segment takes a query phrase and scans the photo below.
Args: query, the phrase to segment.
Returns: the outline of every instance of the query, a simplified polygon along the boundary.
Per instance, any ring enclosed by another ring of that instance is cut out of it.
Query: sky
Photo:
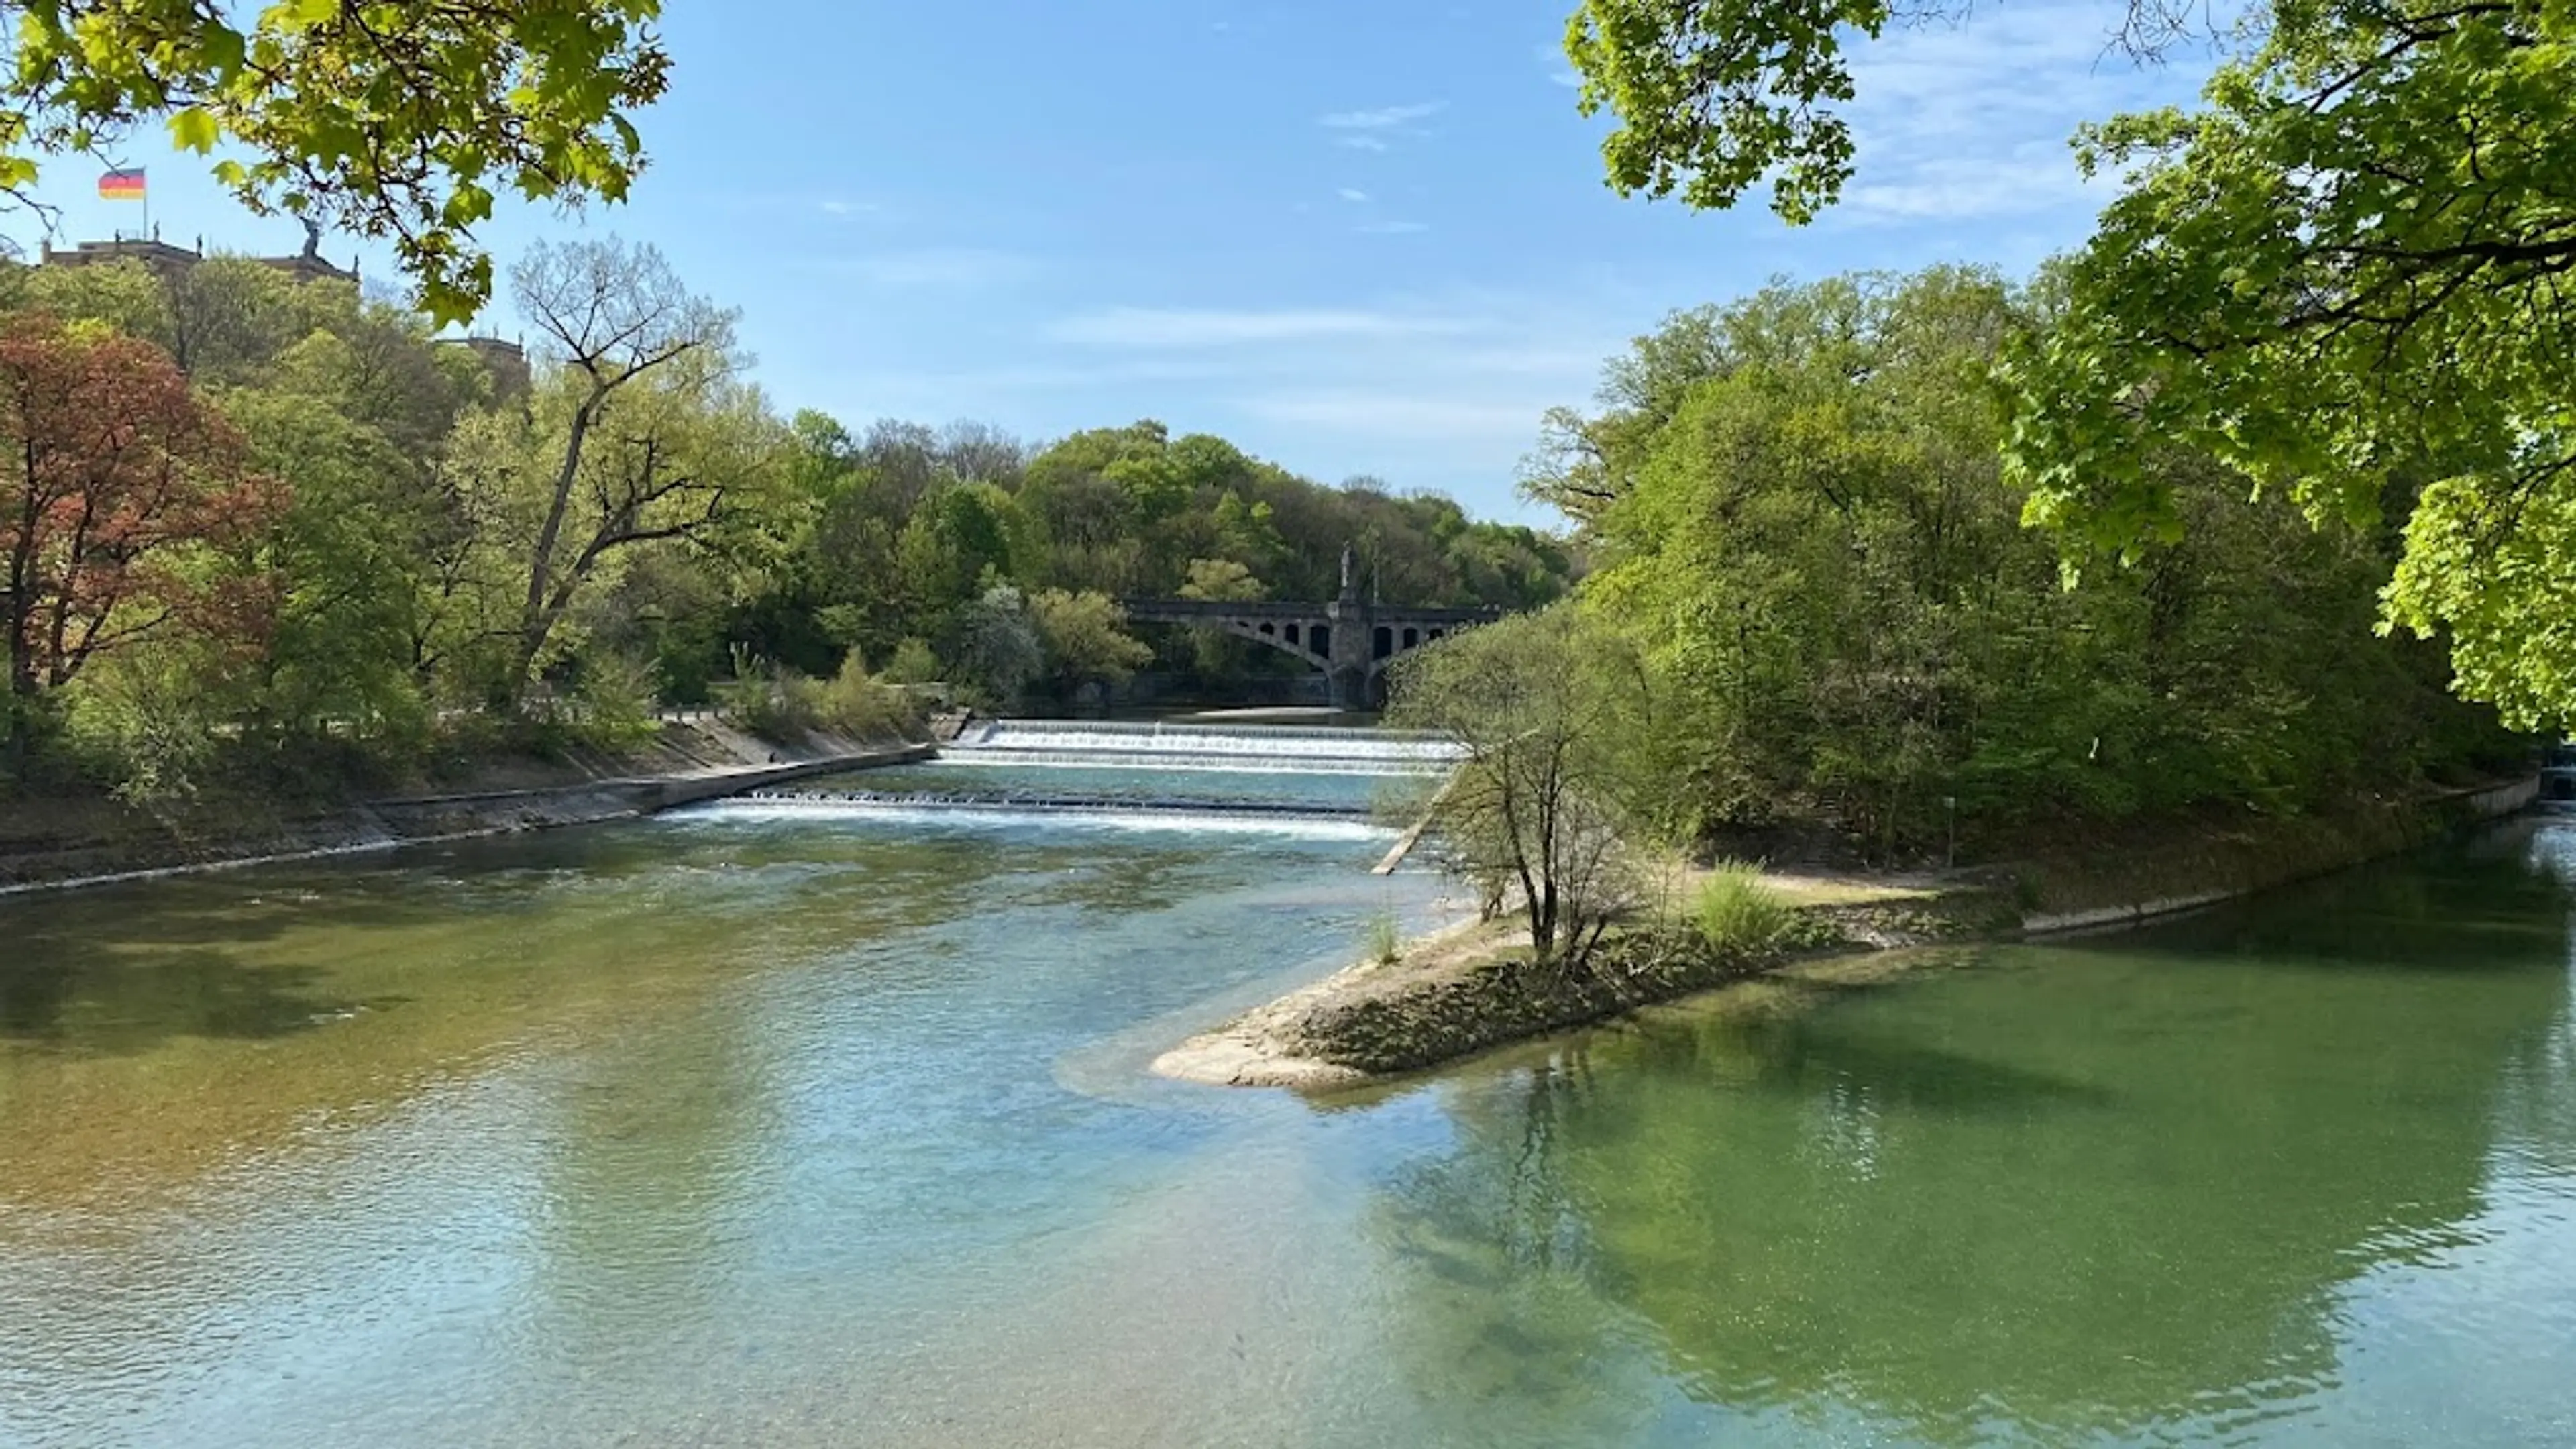
[[[2018,272],[2083,240],[2106,192],[2080,182],[2067,141],[2079,122],[2192,97],[2199,68],[2140,69],[2104,48],[2115,6],[2024,0],[1860,46],[1857,175],[1842,206],[1806,229],[1782,224],[1756,199],[1722,214],[1617,197],[1601,183],[1601,121],[1581,118],[1560,41],[1570,0],[1461,4],[1432,0],[986,0],[971,8],[825,0],[670,0],[662,30],[675,67],[671,94],[639,119],[653,162],[627,204],[574,214],[510,204],[477,234],[503,262],[536,240],[605,232],[659,246],[694,290],[738,310],[758,379],[782,409],[821,408],[856,429],[877,418],[986,421],[1033,440],[1154,417],[1178,433],[1208,432],[1326,483],[1361,475],[1454,497],[1478,514],[1549,523],[1513,486],[1546,408],[1590,402],[1603,361],[1673,310],[1740,296],[1771,280],[1965,260]],[[152,223],[166,240],[255,253],[297,250],[303,235],[290,219],[253,217],[215,188],[204,166],[145,135],[111,159],[149,168]],[[94,198],[96,164],[52,160],[37,194],[61,210],[58,244],[137,229],[141,209]],[[324,255],[390,278],[388,251],[326,236]],[[32,254],[43,228],[23,213],[0,222]],[[476,329],[517,335],[505,296]]]

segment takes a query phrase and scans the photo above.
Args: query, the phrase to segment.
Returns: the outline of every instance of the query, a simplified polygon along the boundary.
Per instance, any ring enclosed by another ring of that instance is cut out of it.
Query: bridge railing
[[[1171,598],[1131,598],[1118,601],[1128,618],[1141,622],[1173,622],[1199,619],[1246,618],[1285,621],[1324,620],[1330,617],[1329,605],[1278,601],[1214,601]],[[1361,606],[1359,613],[1373,622],[1424,625],[1461,625],[1498,620],[1506,611],[1498,607],[1466,608],[1424,608]]]

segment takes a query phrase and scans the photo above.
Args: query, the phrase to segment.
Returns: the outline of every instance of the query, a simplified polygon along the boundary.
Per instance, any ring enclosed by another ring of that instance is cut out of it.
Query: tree
[[[2198,109],[2119,117],[2080,134],[2079,164],[2122,185],[2090,244],[2058,273],[2051,326],[2010,361],[2018,414],[2008,445],[2034,521],[2055,531],[2076,563],[2107,552],[2133,563],[2180,532],[2183,508],[2148,462],[2170,446],[2209,456],[2325,520],[2371,528],[2402,518],[2407,538],[2381,624],[2452,636],[2458,687],[2524,725],[2576,722],[2576,640],[2555,625],[2576,604],[2575,439],[2564,388],[2576,327],[2564,287],[2576,250],[2576,18],[2550,0],[2273,1],[2228,36],[2248,44],[2216,72]],[[1845,0],[1805,10],[1752,0],[1585,0],[1567,35],[1588,112],[1608,108],[1620,121],[1604,152],[1614,188],[1723,207],[1768,175],[1776,212],[1800,223],[1834,200],[1851,173],[1852,135],[1835,107],[1855,94],[1846,46],[1901,21],[1966,11],[1943,0],[1916,14],[1884,0]],[[2149,55],[2195,26],[2190,7],[2130,0],[2121,41]],[[1540,486],[1583,496],[1586,441],[1558,428]]]
[[[1397,667],[1387,721],[1394,726],[1435,731],[1456,742],[1463,756],[1429,810],[1457,869],[1494,901],[1515,895],[1538,962],[1580,975],[1609,924],[1633,904],[1636,882],[1621,835],[1632,827],[1639,777],[1619,756],[1619,743],[1642,734],[1635,717],[1649,709],[1648,684],[1624,641],[1591,625],[1578,609],[1564,605],[1459,633],[1405,657]]]
[[[580,589],[612,554],[641,543],[694,536],[713,526],[727,503],[763,466],[765,406],[734,380],[733,316],[688,293],[657,249],[609,240],[537,247],[512,271],[513,297],[545,340],[553,374],[527,421],[542,428],[542,482],[533,534],[524,543],[514,657],[504,686],[516,703]],[[505,483],[514,465],[506,456],[492,461]]]
[[[435,495],[419,487],[419,470],[384,435],[333,406],[330,394],[280,388],[238,390],[226,397],[226,415],[243,432],[262,471],[292,482],[294,499],[269,528],[263,544],[277,588],[273,625],[255,666],[234,670],[245,723],[267,733],[308,742],[337,724],[355,738],[417,737],[428,722],[414,648],[429,587],[430,543],[442,520]],[[327,355],[343,351],[328,334],[315,334],[296,350]]]
[[[669,61],[654,30],[660,0],[299,0],[237,11],[187,0],[48,0],[0,5],[14,45],[0,158],[0,190],[24,200],[42,155],[100,152],[157,118],[178,145],[202,154],[237,148],[211,164],[216,179],[256,213],[281,211],[363,236],[391,239],[430,314],[441,323],[468,319],[490,294],[491,259],[472,245],[472,228],[490,216],[497,187],[540,200],[622,199],[646,156],[628,113],[653,103],[666,87]]]
[[[1266,597],[1266,587],[1245,564],[1230,558],[1202,558],[1189,561],[1186,579],[1178,591],[1179,597],[1200,601],[1231,602],[1257,601]],[[1189,646],[1198,673],[1203,680],[1242,674],[1258,645],[1218,630],[1205,628],[1189,630]]]
[[[1008,584],[994,584],[958,612],[956,662],[959,681],[977,690],[991,703],[1005,705],[1017,699],[1030,682],[1040,676],[1045,666],[1044,647],[1021,591]]]
[[[240,436],[194,395],[166,354],[131,338],[70,330],[23,318],[0,337],[0,596],[0,632],[6,635],[14,753],[22,753],[37,697],[73,682],[95,659],[186,622],[219,637],[251,630],[262,595],[257,580],[226,569],[221,553],[256,534],[284,505],[281,489],[248,469]]]
[[[1028,596],[1028,612],[1044,650],[1049,677],[1067,696],[1089,682],[1124,682],[1152,658],[1152,650],[1125,631],[1126,615],[1113,599],[1095,592],[1074,593],[1049,589]]]
[[[1805,222],[1837,198],[1850,173],[1853,144],[1848,124],[1832,107],[1852,99],[1855,87],[1843,49],[1847,32],[1876,38],[1896,14],[1891,0],[1825,0],[1786,5],[1774,0],[1584,0],[1568,25],[1566,49],[1581,78],[1580,107],[1586,116],[1608,108],[1620,123],[1602,146],[1611,185],[1623,194],[1669,195],[1678,190],[1694,208],[1726,208],[1766,175],[1772,181],[1774,210],[1791,222]]]
[[[1244,563],[1231,559],[1202,559],[1190,560],[1185,581],[1178,592],[1180,597],[1193,600],[1231,602],[1257,601],[1265,597],[1266,587]]]
[[[1837,108],[1858,94],[1849,51],[1897,26],[1973,23],[1973,0],[1581,0],[1566,29],[1564,47],[1579,76],[1578,107],[1587,117],[1607,110],[1617,123],[1601,146],[1609,184],[1623,195],[1680,196],[1691,208],[1726,209],[1767,178],[1775,214],[1801,225],[1838,201],[1857,154],[1850,125]],[[2184,0],[2108,0],[2105,43],[2141,59],[2155,59],[2179,41],[2222,38],[2209,12]],[[2345,0],[2311,3],[2258,4],[2248,28],[2296,32],[2347,6]]]
[[[2357,783],[2405,782],[2471,757],[2498,736],[2440,693],[2441,652],[2369,631],[2387,558],[2382,539],[2314,529],[2283,499],[2245,502],[2241,477],[2204,453],[2163,445],[2140,465],[2190,519],[2187,536],[2065,590],[2053,540],[2019,525],[2022,497],[2005,479],[1999,454],[2007,418],[1989,378],[1995,357],[2040,320],[2025,297],[1990,274],[1942,267],[1908,277],[1868,276],[1770,288],[1738,304],[1675,319],[1683,333],[1726,339],[1704,353],[1712,370],[1634,413],[1576,421],[1605,445],[1597,475],[1614,481],[1589,514],[1585,543],[1599,563],[1581,603],[1632,643],[1661,702],[1648,730],[1620,746],[1664,781],[1645,811],[1664,832],[1744,855],[1811,841],[1819,823],[1871,859],[1918,856],[1945,841],[1953,807],[1970,838],[2035,821],[2111,819],[2218,804],[2288,812],[2328,803]],[[1672,355],[1650,338],[1639,356]]]
[[[2576,17],[2535,0],[2459,5],[2410,0],[2394,5],[2335,4],[2305,11],[2211,81],[2203,110],[2124,117],[2086,133],[2084,164],[2129,175],[2090,244],[2063,266],[2059,313],[2011,368],[2021,409],[2011,448],[2036,521],[2057,530],[2077,556],[2106,551],[2131,559],[2181,531],[2175,499],[2138,466],[2161,443],[2203,450],[2326,521],[2371,528],[2402,518],[2408,543],[2388,596],[2387,624],[2450,634],[2460,687],[2526,727],[2576,722],[2576,644],[2559,625],[2576,607],[2576,429],[2567,384],[2576,350],[2576,181]]]

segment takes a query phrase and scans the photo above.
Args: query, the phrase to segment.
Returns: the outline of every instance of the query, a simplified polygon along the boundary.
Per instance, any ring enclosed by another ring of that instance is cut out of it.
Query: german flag
[[[98,184],[98,194],[101,199],[142,201],[146,198],[146,172],[141,168],[110,170],[103,175]]]

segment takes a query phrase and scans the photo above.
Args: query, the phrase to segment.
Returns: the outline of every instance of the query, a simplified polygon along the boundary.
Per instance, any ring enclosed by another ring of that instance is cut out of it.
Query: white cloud
[[[1459,332],[1465,325],[1460,320],[1439,315],[1368,309],[1211,309],[1115,307],[1062,319],[1047,329],[1054,340],[1092,347],[1147,350],[1238,347],[1247,345],[1431,336]]]
[[[1588,289],[1574,299],[1471,290],[1301,308],[1120,308],[1071,316],[1048,330],[1049,341],[1082,347],[1106,369],[1156,363],[1203,367],[1210,426],[1279,452],[1283,462],[1333,476],[1350,471],[1390,476],[1478,477],[1491,506],[1502,506],[1516,463],[1533,445],[1541,416],[1550,406],[1582,402],[1595,388],[1601,364],[1652,316],[1623,294]]]
[[[1245,412],[1268,421],[1317,428],[1369,438],[1448,443],[1469,439],[1489,441],[1498,436],[1532,438],[1547,404],[1535,398],[1485,399],[1464,396],[1349,389],[1303,389],[1245,396],[1234,401]]]
[[[1336,145],[1351,149],[1372,152],[1384,152],[1390,149],[1389,143],[1377,136],[1364,133],[1341,134],[1333,138]]]
[[[2052,209],[2083,202],[2088,188],[2060,148],[2017,148],[2013,155],[1970,159],[1934,158],[1904,168],[1901,181],[1857,182],[1848,188],[1843,201],[1858,221],[1888,223],[1994,217]]]
[[[842,217],[880,214],[884,209],[875,203],[859,202],[837,199],[826,199],[820,203],[820,209],[827,214]]]
[[[1367,192],[1354,188],[1344,187],[1338,190],[1337,194],[1342,200],[1352,203],[1364,203],[1371,200]]]
[[[2160,103],[2199,75],[2164,69],[2145,72],[2105,50],[2109,37],[2101,11],[2085,0],[2040,0],[2032,6],[1982,9],[1969,20],[1896,29],[1852,52],[1857,100],[1847,109],[1857,142],[1856,174],[1833,218],[1847,225],[1990,219],[2090,209],[2096,202],[2079,176],[2067,141],[2079,123],[2133,107]]]
[[[1329,113],[1319,118],[1318,124],[1328,129],[1367,131],[1395,129],[1428,117],[1443,110],[1445,102],[1427,102],[1371,109]]]
[[[1534,47],[1533,54],[1540,65],[1546,69],[1548,81],[1556,85],[1567,88],[1580,88],[1581,76],[1568,62],[1565,52],[1561,45],[1542,44]]]
[[[1408,235],[1428,232],[1431,228],[1428,223],[1406,220],[1388,220],[1363,224],[1353,229],[1358,233],[1365,235]]]

